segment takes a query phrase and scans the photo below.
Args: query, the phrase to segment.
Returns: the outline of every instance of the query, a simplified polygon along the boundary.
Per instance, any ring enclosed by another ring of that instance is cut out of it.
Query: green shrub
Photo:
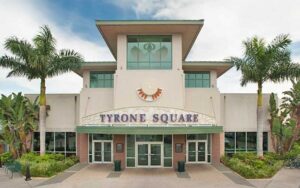
[[[246,153],[238,153],[234,154],[231,158],[227,157],[222,157],[222,162],[227,166],[242,176],[246,178],[269,178],[273,176],[283,165],[283,160],[280,160],[280,158],[278,155],[271,153],[266,153],[264,157],[264,158],[261,159],[257,157],[255,153],[248,153],[244,152]]]
[[[286,159],[284,160],[288,160],[295,159],[299,154],[300,156],[300,143],[294,143],[293,147],[292,148],[289,152],[285,154],[284,158]]]
[[[1,161],[1,162],[5,164],[6,163],[13,160],[13,156],[10,152],[6,152],[0,155]]]
[[[65,159],[65,156],[61,154],[46,154],[42,156],[39,155],[34,153],[27,153],[22,156],[19,160],[22,166],[21,170],[23,174],[25,174],[26,166],[28,163],[30,165],[30,169],[32,177],[49,177],[61,172],[77,163],[79,158],[75,157],[66,157]]]

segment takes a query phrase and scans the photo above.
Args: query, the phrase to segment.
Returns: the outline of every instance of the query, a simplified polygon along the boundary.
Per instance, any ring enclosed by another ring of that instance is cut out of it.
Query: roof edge
[[[198,20],[96,20],[96,25],[129,25],[127,24],[134,25],[147,24],[151,25],[160,24],[198,24],[203,25],[204,23],[204,19],[200,19]]]

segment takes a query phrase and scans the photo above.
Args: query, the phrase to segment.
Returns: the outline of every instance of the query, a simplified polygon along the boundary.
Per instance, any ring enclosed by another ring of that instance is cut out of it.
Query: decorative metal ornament
[[[151,102],[156,100],[160,97],[162,93],[162,89],[158,88],[157,89],[154,93],[150,94],[147,93],[141,88],[137,90],[137,93],[140,98],[145,101]]]
[[[154,44],[150,42],[145,44],[143,45],[145,46],[143,46],[145,50],[149,53],[154,50],[155,50],[155,44]]]

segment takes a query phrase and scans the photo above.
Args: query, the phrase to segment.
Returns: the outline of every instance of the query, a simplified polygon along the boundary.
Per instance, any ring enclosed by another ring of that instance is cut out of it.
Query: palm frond
[[[29,62],[30,60],[30,58],[33,52],[33,46],[28,42],[24,40],[20,40],[16,37],[11,37],[6,40],[4,45],[5,49],[9,50],[10,52],[20,59],[24,60],[24,62]]]
[[[47,74],[48,77],[50,77],[58,75],[62,73],[69,72],[67,71],[75,70],[80,68],[82,63],[83,63],[83,59],[81,55],[78,53],[72,50],[61,50],[59,54],[58,53],[51,64],[49,64],[49,68]]]
[[[273,39],[273,40],[268,46],[269,51],[271,49],[286,49],[291,43],[292,42],[288,34],[281,34],[279,35]]]
[[[55,53],[55,47],[56,41],[53,36],[48,26],[47,25],[43,25],[45,26],[41,27],[41,31],[33,40],[39,54],[39,55],[44,56],[46,57]]]

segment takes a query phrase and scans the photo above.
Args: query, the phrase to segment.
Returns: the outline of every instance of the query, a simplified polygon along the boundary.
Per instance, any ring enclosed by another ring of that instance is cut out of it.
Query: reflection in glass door
[[[138,144],[138,166],[148,166],[148,154],[149,156],[148,149],[148,144]]]
[[[96,163],[108,163],[112,162],[112,142],[110,141],[93,141],[93,162]]]
[[[196,142],[188,142],[188,161],[191,162],[195,162],[196,160]]]
[[[204,142],[197,142],[198,148],[198,162],[206,162],[206,143]]]
[[[207,146],[206,141],[188,141],[188,162],[195,163],[206,163],[207,161],[206,152],[207,154]]]
[[[154,166],[161,166],[161,152],[162,148],[161,146],[163,145],[159,144],[150,144],[151,148],[151,153],[150,158],[151,164],[149,165]]]
[[[94,142],[94,154],[93,158],[94,157],[93,161],[96,162],[102,162],[102,143],[100,142]]]
[[[138,143],[137,146],[137,166],[142,167],[158,167],[162,166],[162,143]]]
[[[112,143],[110,142],[103,142],[104,148],[103,146],[104,150],[104,157],[103,161],[106,162],[111,162],[112,160],[112,152],[111,147]]]

